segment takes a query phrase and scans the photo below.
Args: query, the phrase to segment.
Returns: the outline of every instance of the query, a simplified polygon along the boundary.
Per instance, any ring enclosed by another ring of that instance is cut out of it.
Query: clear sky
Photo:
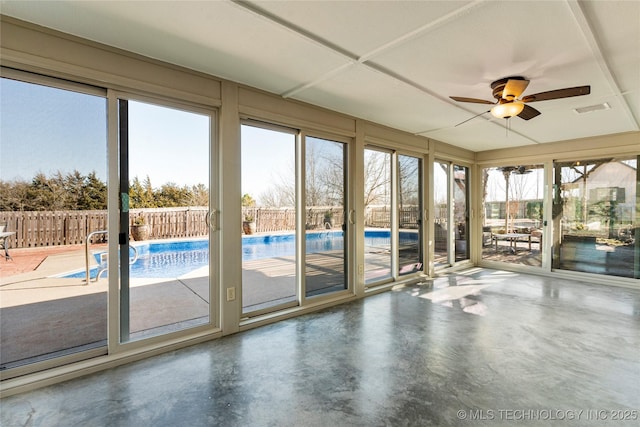
[[[105,98],[2,78],[0,82],[0,179],[9,181],[16,179],[30,181],[34,175],[41,172],[48,176],[60,171],[63,175],[76,170],[85,175],[95,171],[100,179],[107,182],[107,102]],[[209,128],[209,116],[136,102],[129,102],[130,114],[130,178],[137,176],[142,180],[148,175],[155,188],[169,181],[181,185],[194,185],[200,183],[208,184]]]
[[[49,176],[59,170],[64,173],[76,169],[85,174],[95,171],[102,180],[106,181],[107,157],[106,99],[100,97],[59,90],[43,86],[24,83],[2,78],[0,82],[0,178],[4,180],[22,179],[28,181],[39,171]]]
[[[210,121],[209,116],[144,103],[129,101],[129,174],[130,180],[137,176],[142,182],[148,175],[153,187],[157,188],[166,183],[171,182],[181,186],[185,185],[208,184],[209,176],[209,143]]]
[[[10,181],[15,179],[29,181],[39,172],[49,176],[59,171],[64,175],[76,169],[84,175],[94,171],[101,180],[107,182],[107,102],[105,98],[2,78],[0,82],[0,179]],[[210,116],[134,101],[129,101],[129,172],[130,180],[137,176],[142,182],[148,175],[155,189],[169,182],[179,185],[208,184]],[[242,194],[248,193],[258,201],[263,193],[284,179],[293,181],[295,150],[295,138],[293,134],[249,126],[242,126],[242,167],[241,178]]]
[[[249,194],[255,201],[260,202],[260,196],[271,187],[279,183],[281,179],[286,179],[294,173],[295,147],[295,135],[251,126],[242,126],[241,136],[242,140],[242,173],[241,182],[242,194]]]

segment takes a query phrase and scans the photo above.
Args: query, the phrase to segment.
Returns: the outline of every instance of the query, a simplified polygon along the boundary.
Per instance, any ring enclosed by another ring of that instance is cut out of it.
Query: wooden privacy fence
[[[256,224],[256,232],[269,232],[291,230],[295,230],[295,208],[269,208],[243,207],[242,211],[243,219],[252,218]],[[340,228],[344,221],[344,210],[340,207],[323,206],[305,209],[305,226],[307,230],[325,229],[328,221],[333,228]],[[389,228],[391,223],[391,211],[389,207],[367,207],[365,215],[365,227]],[[417,206],[411,206],[398,209],[400,228],[419,228],[419,210]]]
[[[290,230],[295,230],[295,208],[267,208],[243,207],[243,218],[252,217],[256,223],[256,232],[266,232]],[[305,225],[307,230],[327,228],[325,223],[329,222],[333,228],[340,228],[344,221],[344,212],[341,207],[326,207],[311,207],[305,210]],[[389,228],[391,223],[391,211],[389,207],[367,207],[365,215],[365,227]],[[411,206],[398,209],[400,228],[419,228],[419,210],[417,206]]]
[[[418,206],[410,206],[408,207],[404,207],[399,209],[399,223],[400,228],[419,228],[419,224],[420,214]]]
[[[365,220],[365,227],[389,228],[391,224],[391,208],[382,206],[384,207],[369,207],[366,209]],[[417,206],[410,206],[408,207],[403,207],[398,210],[399,227],[405,229],[415,229],[419,228],[419,210]]]
[[[145,223],[150,227],[150,239],[186,238],[189,237],[202,237],[209,234],[209,227],[207,217],[210,211],[205,207],[175,207],[171,208],[161,208],[131,209],[129,215],[130,225],[134,224],[139,218],[143,218]]]
[[[242,214],[243,222],[251,218],[256,224],[256,232],[264,232],[291,231],[295,230],[296,212],[294,208],[274,208],[242,207]],[[307,230],[321,229],[325,229],[328,222],[333,227],[342,227],[344,213],[342,209],[338,207],[314,207],[305,209],[305,226]]]
[[[107,229],[107,210],[102,210],[90,211],[40,211],[0,212],[0,223],[7,223],[6,230],[17,233],[7,239],[10,248],[23,248],[80,244],[84,243],[88,234],[92,232]],[[150,227],[150,239],[179,238],[204,236],[208,234],[207,216],[208,212],[207,208],[201,207],[184,208],[131,209],[130,214],[130,225],[140,217],[144,218],[144,222]],[[94,243],[106,241],[106,235],[96,235],[90,240]]]
[[[107,212],[100,210],[95,211],[32,211],[10,212],[0,212],[0,223],[7,223],[6,231],[11,231],[17,233],[7,239],[8,246],[12,248],[21,248],[79,244],[84,243],[88,232],[107,229]],[[105,237],[96,235],[95,240],[100,241]]]
[[[6,230],[17,233],[7,239],[10,248],[20,248],[82,244],[90,232],[107,229],[107,210],[93,210],[91,211],[40,211],[0,212],[0,224],[7,223]],[[150,239],[158,239],[200,237],[208,235],[209,229],[207,221],[208,209],[204,207],[133,209],[129,212],[130,226],[141,217],[149,227]],[[295,209],[242,207],[242,219],[249,217],[254,218],[257,232],[295,231]],[[326,229],[328,223],[334,228],[340,228],[344,221],[344,211],[338,207],[314,207],[305,210],[305,225],[307,230]],[[385,207],[372,207],[367,209],[365,219],[365,226],[386,228],[390,227],[390,210]],[[401,228],[418,228],[418,207],[400,208],[399,217]],[[94,235],[91,243],[107,241],[105,235]]]

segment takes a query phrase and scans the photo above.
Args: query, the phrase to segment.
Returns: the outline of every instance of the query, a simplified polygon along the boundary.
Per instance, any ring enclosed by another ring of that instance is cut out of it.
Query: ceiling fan
[[[582,86],[553,90],[525,96],[520,98],[523,93],[529,84],[530,81],[520,76],[513,76],[497,80],[491,83],[491,88],[496,102],[473,98],[452,96],[449,97],[458,102],[464,102],[494,105],[491,109],[473,117],[460,124],[480,115],[489,112],[495,117],[509,119],[510,117],[517,116],[525,120],[529,120],[541,114],[541,112],[530,106],[527,103],[586,95],[590,94],[590,86]]]

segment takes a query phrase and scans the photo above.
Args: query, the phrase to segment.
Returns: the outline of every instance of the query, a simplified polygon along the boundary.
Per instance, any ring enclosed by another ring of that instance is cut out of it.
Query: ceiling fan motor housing
[[[491,83],[491,87],[493,91],[493,97],[499,100],[503,100],[503,92],[506,85],[509,80],[521,80],[525,82],[526,78],[519,76],[513,76],[497,80]],[[518,97],[516,94],[505,94],[504,99],[511,101]]]

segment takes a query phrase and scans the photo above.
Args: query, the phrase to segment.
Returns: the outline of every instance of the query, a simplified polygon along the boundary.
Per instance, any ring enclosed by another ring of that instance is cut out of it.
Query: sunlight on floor
[[[471,277],[484,270],[480,268],[471,268],[471,269],[451,275],[445,275],[431,279],[426,279],[422,282],[415,285],[403,288],[412,296],[428,300],[433,303],[441,305],[449,308],[460,307],[463,312],[483,316],[488,313],[488,307],[477,297],[481,297],[483,290],[495,284],[501,283],[515,275],[514,273],[499,271],[479,277]]]

